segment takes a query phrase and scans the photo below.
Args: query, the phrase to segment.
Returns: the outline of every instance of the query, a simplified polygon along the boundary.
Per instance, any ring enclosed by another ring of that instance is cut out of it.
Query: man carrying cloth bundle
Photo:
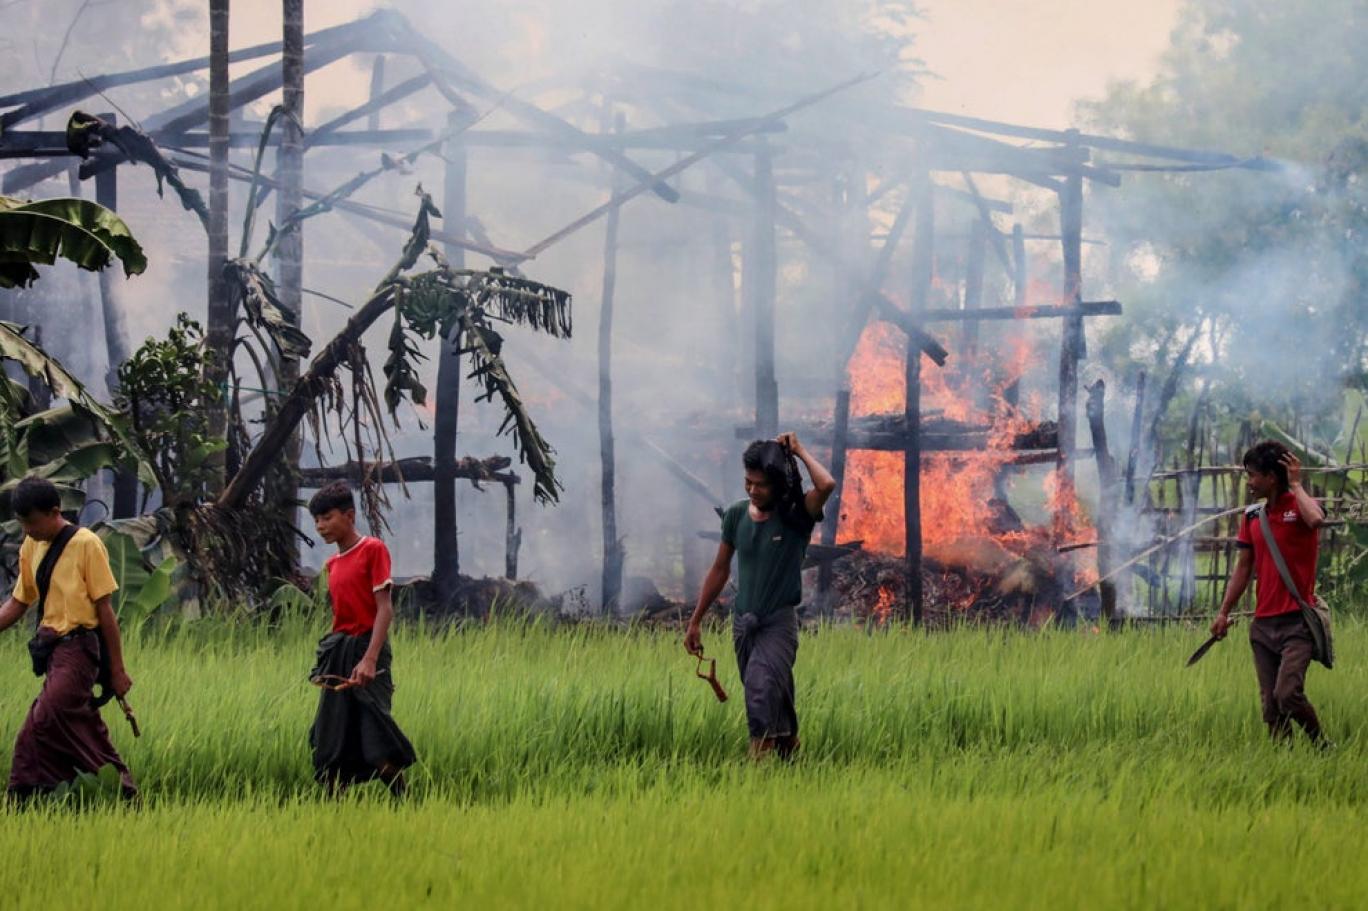
[[[1305,676],[1316,649],[1315,640],[1300,603],[1313,604],[1318,550],[1318,530],[1326,518],[1322,507],[1301,485],[1301,463],[1287,447],[1276,441],[1262,441],[1246,452],[1243,459],[1248,489],[1255,498],[1265,500],[1247,510],[1242,519],[1237,540],[1239,556],[1217,617],[1210,628],[1213,636],[1224,637],[1230,625],[1230,611],[1243,595],[1252,573],[1257,576],[1256,612],[1249,631],[1260,691],[1263,719],[1275,741],[1292,737],[1291,721],[1297,721],[1315,745],[1326,746],[1319,719],[1304,691]],[[1298,591],[1293,593],[1284,581],[1275,547]]]
[[[111,741],[92,691],[98,681],[121,699],[133,685],[124,667],[121,638],[110,597],[118,589],[103,542],[92,531],[69,524],[60,512],[60,491],[48,480],[31,478],[21,481],[11,494],[11,505],[26,536],[20,548],[18,581],[12,595],[0,609],[0,630],[9,629],[35,602],[39,607],[37,632],[29,645],[35,672],[46,679],[17,736],[7,790],[12,799],[24,800],[74,780],[80,773],[95,774],[108,764],[118,771],[124,797],[137,797],[135,781]]]
[[[734,503],[723,515],[721,544],[703,585],[686,633],[685,646],[690,655],[702,656],[700,621],[728,581],[733,553],[738,557],[738,592],[733,608],[733,642],[744,687],[751,757],[758,760],[773,752],[787,760],[799,747],[793,671],[798,645],[799,623],[795,609],[802,599],[801,571],[812,530],[823,517],[823,507],[837,486],[830,473],[805,450],[793,433],[784,433],[775,441],[754,441],[743,454],[747,499]],[[815,488],[804,493],[795,460],[802,460]]]
[[[390,714],[394,689],[388,633],[393,617],[389,553],[383,541],[357,533],[354,496],[345,482],[338,481],[319,490],[308,504],[318,532],[326,542],[336,544],[339,551],[325,563],[334,619],[332,631],[320,641],[311,679],[322,687],[317,714],[310,735],[315,775],[337,797],[348,785],[380,778],[397,798],[405,791],[404,770],[416,760],[413,747]]]

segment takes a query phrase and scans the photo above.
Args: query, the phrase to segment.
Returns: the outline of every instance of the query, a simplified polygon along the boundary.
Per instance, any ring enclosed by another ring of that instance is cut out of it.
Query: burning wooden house
[[[211,169],[202,149],[218,142],[253,148],[260,131],[244,128],[247,108],[284,86],[287,104],[299,104],[306,76],[356,54],[372,60],[371,95],[337,116],[269,140],[292,166],[260,184],[286,201],[282,219],[311,201],[370,231],[409,225],[390,211],[309,186],[306,175],[320,148],[384,150],[384,170],[398,170],[424,155],[441,157],[443,227],[431,234],[454,266],[475,255],[511,272],[592,223],[605,225],[597,349],[597,389],[582,389],[529,353],[527,363],[555,378],[559,389],[597,425],[603,608],[619,606],[625,557],[618,515],[616,439],[627,436],[668,474],[687,501],[677,522],[686,598],[701,574],[696,531],[728,496],[702,474],[734,464],[742,441],[792,428],[829,454],[839,487],[815,548],[817,606],[829,615],[871,601],[855,613],[895,613],[919,622],[927,611],[988,605],[1001,614],[1069,608],[1062,595],[1111,558],[1102,539],[1094,560],[1076,560],[1066,548],[1106,537],[1105,524],[1090,528],[1073,481],[1080,458],[1096,458],[1105,494],[1113,482],[1103,435],[1090,452],[1078,444],[1078,389],[1087,320],[1120,313],[1119,302],[1085,300],[1083,266],[1084,185],[1117,186],[1126,170],[1264,168],[1261,160],[980,119],[890,104],[867,124],[858,105],[843,115],[847,125],[877,132],[864,147],[806,126],[800,115],[863,82],[854,78],[803,97],[640,66],[605,64],[588,84],[549,80],[518,94],[500,90],[393,12],[380,12],[361,21],[234,52],[234,61],[267,60],[214,94],[224,109],[196,97],[142,120],[143,132],[186,172]],[[678,457],[657,440],[680,422],[624,424],[614,413],[614,298],[620,263],[632,254],[618,234],[622,207],[646,198],[664,220],[684,211],[706,214],[718,228],[714,309],[740,324],[742,377],[733,397],[747,404],[746,427],[724,409],[684,433],[716,442],[713,466]],[[454,484],[490,482],[505,493],[505,574],[516,577],[521,536],[515,511],[519,477],[501,457],[459,458],[456,416],[463,354],[455,344],[443,344],[433,405],[432,455],[400,460],[356,453],[359,463],[309,466],[299,477],[306,487],[338,476],[433,485],[432,572],[440,590],[459,578]],[[495,243],[470,206],[468,175],[476,151],[498,156],[515,151],[531,158],[531,168],[579,157],[607,166],[592,179],[608,201],[522,250]],[[16,194],[69,170],[65,135],[23,128],[36,118],[87,102],[100,90],[206,70],[208,57],[0,96],[0,159],[36,159],[3,173],[3,193]],[[794,309],[781,293],[781,242],[831,279],[817,365],[799,385],[777,367],[777,341]],[[1009,203],[979,191],[984,174],[1021,181],[1058,201],[1058,232],[1028,234]],[[1047,522],[1027,523],[1013,511],[1006,492],[1015,473],[1040,464],[1051,468]],[[119,205],[117,175],[129,156],[105,147],[79,168],[104,204]],[[1061,328],[1055,348],[1017,349],[990,339],[990,327],[1044,320]],[[424,92],[446,115],[436,123],[382,130],[380,116]],[[1058,245],[1063,271],[1054,288],[1033,290],[1027,243]],[[1056,376],[1047,406],[1024,408],[1019,386],[1029,361]],[[110,363],[128,357],[115,294],[101,282]],[[297,315],[302,297],[296,248],[282,262],[281,300]],[[476,102],[511,116],[518,130],[484,128]],[[693,168],[710,172],[706,193],[678,178]],[[116,498],[115,514],[128,514],[136,500],[136,484]],[[896,199],[894,218],[875,228],[872,212]],[[989,276],[1011,302],[989,301]],[[580,99],[556,109],[538,96]],[[245,183],[254,177],[234,166],[227,177]],[[232,122],[226,137],[203,128]],[[1017,592],[1035,592],[1028,611]]]

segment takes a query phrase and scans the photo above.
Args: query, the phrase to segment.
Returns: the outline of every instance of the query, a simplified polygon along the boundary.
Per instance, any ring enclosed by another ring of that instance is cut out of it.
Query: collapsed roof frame
[[[1124,140],[1073,130],[1051,130],[909,107],[885,110],[891,140],[912,140],[917,146],[905,173],[886,181],[864,204],[901,184],[909,187],[908,197],[872,264],[854,262],[779,197],[770,135],[789,131],[784,117],[702,120],[646,129],[587,132],[560,116],[493,86],[390,10],[305,35],[305,74],[356,53],[403,55],[417,60],[424,72],[386,89],[376,77],[367,101],[306,132],[306,147],[379,145],[430,141],[441,134],[435,129],[379,130],[378,113],[432,86],[450,103],[454,117],[474,112],[466,94],[497,106],[527,126],[525,132],[469,129],[458,138],[458,147],[528,147],[561,154],[588,153],[611,165],[618,181],[636,182],[633,194],[616,193],[579,223],[615,214],[635,193],[646,188],[662,200],[751,220],[743,248],[745,306],[755,331],[755,432],[770,436],[778,430],[779,394],[774,361],[776,272],[775,232],[780,226],[793,233],[815,255],[833,264],[856,291],[844,331],[833,333],[835,397],[833,466],[841,482],[849,443],[849,385],[844,375],[856,341],[875,309],[908,335],[905,494],[908,598],[913,619],[920,619],[920,495],[916,469],[921,459],[919,393],[920,353],[942,364],[948,352],[922,329],[929,322],[950,318],[975,328],[979,320],[1051,317],[1065,321],[1060,357],[1057,473],[1071,487],[1076,447],[1078,367],[1085,355],[1083,318],[1117,312],[1119,304],[1083,301],[1081,264],[1083,180],[1117,187],[1124,171],[1269,170],[1276,167],[1263,159]],[[38,159],[5,174],[0,192],[17,193],[68,168],[64,134],[14,128],[110,89],[205,70],[208,56],[0,96],[0,159]],[[974,173],[1004,174],[1055,193],[1060,202],[1064,279],[1060,307],[1024,310],[1024,231],[1000,231],[991,216],[1012,213],[1010,203],[984,198],[973,181]],[[936,195],[971,204],[978,212],[967,259],[965,307],[972,311],[981,291],[985,250],[990,249],[1015,284],[1016,307],[987,309],[975,317],[929,309]],[[711,115],[709,95],[763,100],[746,87],[655,68],[620,66],[614,93],[647,93],[658,106],[673,104]],[[179,167],[207,171],[207,162],[193,150],[207,144],[208,97],[188,100],[147,118],[142,127]],[[706,158],[745,194],[743,201],[677,189],[629,157],[629,151],[660,149],[692,153],[694,161]],[[474,252],[512,269],[568,235],[576,223],[523,253],[490,243],[477,218],[470,214],[432,237],[452,251]],[[914,218],[912,308],[902,311],[881,291],[897,244]],[[230,82],[230,107],[236,111],[282,88],[280,65],[269,63]],[[115,208],[114,170],[125,160],[115,151],[101,150],[81,168],[81,177],[96,179],[97,196]],[[333,206],[353,217],[407,230],[409,222],[397,214],[346,199]],[[659,446],[648,446],[687,488],[716,504],[721,499]],[[231,51],[230,64],[280,55],[281,41]],[[790,131],[785,137],[795,149],[832,145],[823,138]],[[822,544],[834,546],[839,505],[834,502],[822,531]],[[934,183],[932,173],[961,174],[965,189]],[[464,188],[447,187],[447,199],[464,211]],[[750,156],[752,168],[716,155],[722,151]],[[234,134],[232,144],[255,144],[256,135]],[[823,592],[830,587],[830,560],[823,564]],[[232,169],[232,179],[251,180],[245,169]],[[1097,159],[1096,151],[1137,160]],[[345,129],[365,117],[370,129]],[[305,188],[305,198],[320,199],[326,194]],[[1012,140],[1051,144],[1046,147],[1013,144]]]

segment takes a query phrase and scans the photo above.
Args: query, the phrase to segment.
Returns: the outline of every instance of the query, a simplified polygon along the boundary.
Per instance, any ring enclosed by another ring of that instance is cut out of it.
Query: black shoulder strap
[[[51,543],[35,572],[35,580],[39,596],[37,604],[35,627],[41,625],[53,573],[57,562],[68,543],[80,527],[74,523],[68,523]]]

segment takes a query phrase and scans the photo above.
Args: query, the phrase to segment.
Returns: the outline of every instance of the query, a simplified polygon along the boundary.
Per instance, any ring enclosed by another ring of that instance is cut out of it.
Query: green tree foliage
[[[197,504],[206,496],[213,477],[210,457],[226,447],[224,440],[211,438],[207,425],[209,405],[219,402],[224,394],[208,377],[213,355],[206,346],[202,327],[182,312],[164,340],[148,339],[118,370],[119,383],[116,405],[126,417],[144,451],[152,454],[153,466],[165,504],[172,506]]]
[[[1368,158],[1368,60],[1360,51],[1365,9],[1361,0],[1291,0],[1277,4],[1247,0],[1189,0],[1152,82],[1115,84],[1102,100],[1082,106],[1083,119],[1095,130],[1146,140],[1267,157],[1281,166],[1277,171],[1228,171],[1130,175],[1121,189],[1093,197],[1089,218],[1100,219],[1110,243],[1111,275],[1128,317],[1105,337],[1104,362],[1173,366],[1184,348],[1211,399],[1242,415],[1259,410],[1308,429],[1329,444],[1340,427],[1342,387],[1363,384],[1365,360],[1368,200],[1363,181]]]

